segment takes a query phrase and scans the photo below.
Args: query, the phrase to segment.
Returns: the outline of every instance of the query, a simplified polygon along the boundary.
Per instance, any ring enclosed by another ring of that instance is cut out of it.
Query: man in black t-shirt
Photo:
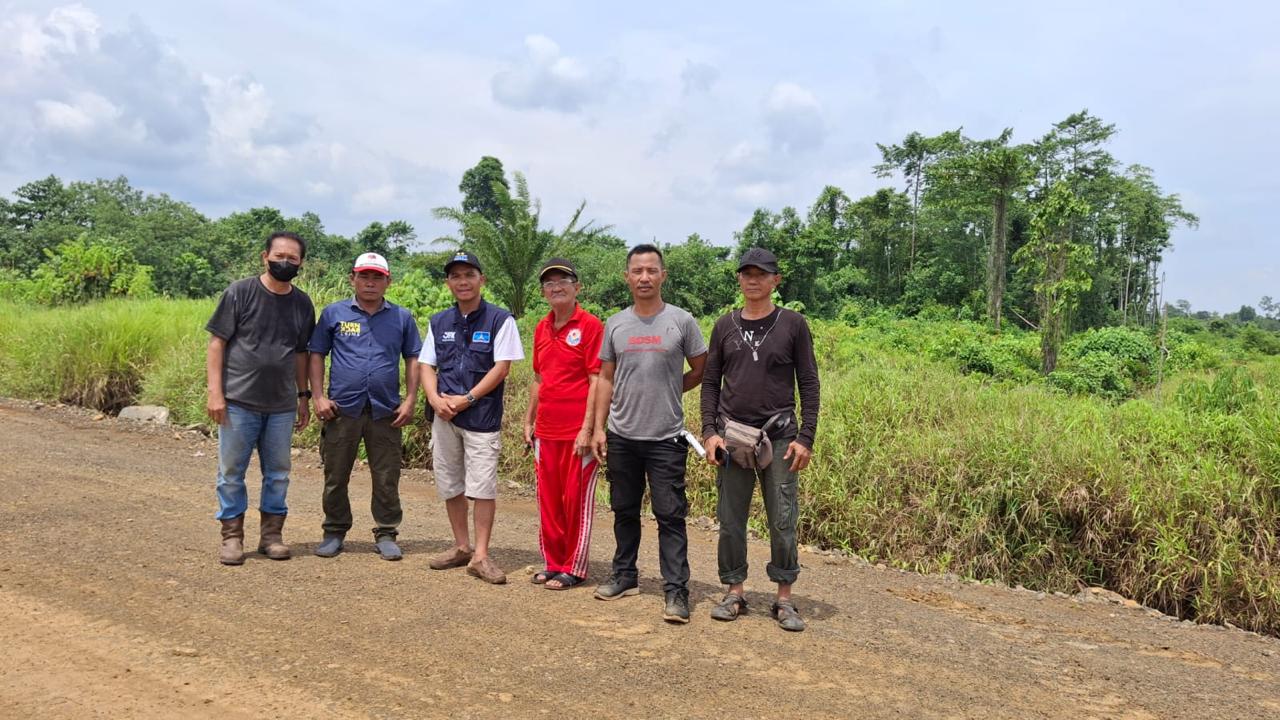
[[[256,447],[262,472],[260,540],[258,551],[272,559],[287,560],[292,554],[281,538],[287,512],[286,497],[291,466],[291,439],[293,431],[303,429],[309,423],[308,342],[316,320],[311,298],[292,284],[306,255],[306,244],[296,233],[276,232],[269,237],[261,256],[265,272],[230,284],[205,328],[211,335],[207,350],[208,416],[218,425],[219,465],[216,488],[223,533],[219,561],[227,565],[243,564],[244,515],[249,504],[245,476],[252,453]]]
[[[797,476],[811,458],[819,410],[819,380],[811,333],[803,315],[774,305],[771,295],[781,281],[776,255],[761,248],[751,248],[741,256],[737,278],[746,303],[718,319],[712,331],[702,385],[701,404],[702,428],[708,461],[718,467],[719,575],[730,590],[710,614],[717,620],[734,620],[746,606],[744,584],[747,574],[746,528],[755,482],[759,479],[769,527],[771,558],[766,574],[779,588],[770,613],[783,629],[800,632],[805,627],[791,599],[791,589],[800,571],[797,543]],[[754,429],[763,429],[772,444],[772,453],[752,452],[752,446],[726,453],[726,435],[732,434],[737,444]],[[726,421],[743,424],[733,433],[725,433]],[[795,395],[799,385],[801,416],[797,424]]]

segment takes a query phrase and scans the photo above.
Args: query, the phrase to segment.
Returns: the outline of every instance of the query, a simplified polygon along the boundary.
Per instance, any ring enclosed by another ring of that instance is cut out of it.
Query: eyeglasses
[[[559,279],[544,281],[541,283],[541,287],[545,290],[551,290],[557,288],[565,288],[577,283],[576,279],[570,278],[559,278]]]

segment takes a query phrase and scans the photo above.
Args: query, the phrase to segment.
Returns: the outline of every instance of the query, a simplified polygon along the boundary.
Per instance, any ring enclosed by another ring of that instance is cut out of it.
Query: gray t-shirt
[[[257,276],[235,281],[224,292],[206,327],[207,331],[227,341],[224,362],[223,385],[226,400],[254,412],[271,413],[295,411],[297,407],[296,353],[305,352],[315,324],[314,306],[305,292],[295,286],[288,294],[278,295],[267,290]]]
[[[609,430],[629,440],[664,440],[676,436],[683,427],[682,385],[686,358],[694,358],[707,353],[707,348],[696,320],[687,311],[668,304],[653,317],[638,317],[631,306],[611,316],[606,323],[600,354],[601,361],[615,363],[614,386],[608,421]]]

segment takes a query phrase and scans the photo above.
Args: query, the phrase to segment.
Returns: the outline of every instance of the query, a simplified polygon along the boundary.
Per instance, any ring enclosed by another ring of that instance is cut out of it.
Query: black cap
[[[471,265],[483,274],[482,267],[478,259],[472,254],[463,250],[459,250],[447,260],[444,266],[444,271],[447,275],[452,266],[459,263]]]
[[[578,276],[576,269],[571,261],[565,258],[557,257],[553,257],[545,262],[540,271],[538,276],[540,281],[544,278],[547,273],[554,270],[562,272],[577,280]]]
[[[777,274],[780,272],[777,262],[777,257],[771,252],[763,248],[755,247],[747,250],[740,258],[738,270],[739,272],[748,267],[756,267],[770,273]]]

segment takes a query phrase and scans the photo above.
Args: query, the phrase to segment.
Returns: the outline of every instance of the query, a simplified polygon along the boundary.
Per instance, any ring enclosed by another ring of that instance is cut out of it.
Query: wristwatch
[[[477,399],[471,392],[467,392],[465,397],[471,406],[477,403]]]
[[[309,399],[313,397],[313,393],[309,390],[298,391],[297,396],[299,398],[305,398]]]

